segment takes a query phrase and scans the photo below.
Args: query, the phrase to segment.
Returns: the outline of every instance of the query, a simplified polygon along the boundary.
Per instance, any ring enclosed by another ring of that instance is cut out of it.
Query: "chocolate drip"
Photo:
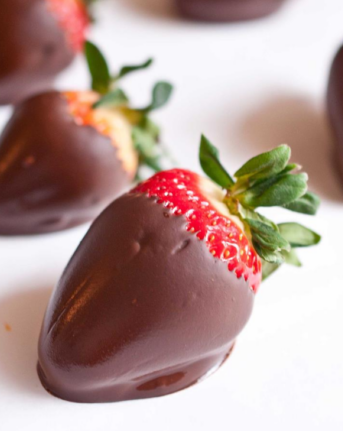
[[[176,216],[154,199],[140,194],[127,194],[114,201],[96,220],[69,263],[51,299],[42,328],[39,344],[39,376],[46,389],[57,397],[76,402],[109,402],[163,396],[189,387],[219,367],[229,355],[235,339],[247,322],[252,310],[254,295],[247,282],[230,272],[224,262],[213,257],[204,244],[186,230],[186,219],[182,216]]]
[[[68,111],[68,104],[59,92],[48,92],[29,99],[17,107],[12,117],[0,138],[0,235],[13,235],[42,233],[63,230],[94,219],[103,209],[129,185],[130,179],[119,160],[109,137],[104,136],[90,126],[78,126]]]

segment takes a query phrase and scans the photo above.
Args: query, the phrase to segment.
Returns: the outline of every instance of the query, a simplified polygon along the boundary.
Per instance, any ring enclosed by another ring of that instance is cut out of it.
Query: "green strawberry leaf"
[[[93,108],[105,107],[112,107],[112,108],[120,106],[124,106],[128,104],[129,100],[124,91],[119,88],[118,88],[106,94],[96,102],[93,106]]]
[[[130,116],[137,117],[138,114],[139,121],[133,123],[132,135],[136,150],[139,155],[140,166],[143,164],[149,167],[154,171],[157,172],[162,170],[161,163],[162,158],[166,159],[171,157],[168,154],[159,143],[160,129],[148,116],[150,112],[163,106],[167,103],[171,96],[173,89],[172,85],[166,82],[158,82],[153,89],[152,102],[147,108],[143,109],[131,110]]]
[[[292,172],[292,171],[301,169],[301,166],[297,164],[293,163],[294,164],[289,164],[281,171],[279,175],[281,175]]]
[[[302,264],[299,259],[295,250],[295,249],[292,248],[289,252],[284,251],[283,254],[285,260],[285,264],[286,263],[293,266],[300,267],[302,266]]]
[[[259,221],[271,227],[274,231],[278,231],[278,229],[277,225],[267,218],[259,213],[253,210],[246,208],[241,205],[239,205],[238,212],[238,214],[243,220],[250,219]]]
[[[259,179],[265,179],[278,174],[285,169],[290,158],[291,154],[291,150],[289,146],[285,145],[282,145],[270,151],[257,156],[251,159],[233,175],[238,179],[242,180],[247,178],[256,180]]]
[[[170,83],[161,81],[156,84],[155,85],[153,89],[152,96],[152,102],[149,109],[149,112],[156,110],[162,107],[167,104],[171,96],[173,91],[173,87]]]
[[[133,141],[137,152],[139,156],[140,165],[146,165],[156,173],[164,169],[161,164],[162,160],[171,160],[170,154],[159,143],[159,129],[152,121],[145,117],[138,126],[133,127],[132,134]],[[173,165],[175,165],[174,161]]]
[[[154,87],[153,86],[152,96],[152,100],[150,104],[145,108],[139,110],[147,114],[162,107],[166,104],[167,104],[169,100],[171,97],[173,91],[173,87],[170,83],[162,81],[157,83],[156,83]]]
[[[133,139],[135,146],[139,153],[143,155],[150,158],[156,156],[156,141],[152,135],[149,132],[138,126],[132,128],[132,133]]]
[[[278,206],[284,206],[296,200],[305,194],[307,190],[307,182],[308,178],[307,174],[302,173],[300,174],[287,174],[280,176],[278,176],[261,181],[257,184],[249,189],[241,195],[237,197],[243,205],[252,208]]]
[[[285,208],[292,211],[309,215],[315,215],[317,212],[320,205],[320,199],[315,193],[307,192],[307,193],[296,200],[288,204],[284,205],[284,209]]]
[[[125,66],[120,69],[118,75],[112,77],[106,60],[102,52],[96,45],[89,41],[85,41],[85,55],[90,73],[92,78],[92,89],[102,94],[107,94],[113,87],[114,83],[125,76],[136,71],[146,69],[153,63],[153,59],[149,59],[142,64]]]
[[[89,41],[85,41],[85,54],[88,65],[89,70],[92,78],[92,89],[100,93],[101,94],[105,94],[109,91],[111,83],[111,78],[108,65],[102,53],[98,47],[94,44]]]
[[[284,262],[284,258],[281,252],[279,251],[273,251],[268,249],[264,247],[253,239],[253,245],[256,251],[262,259],[269,263],[280,265]]]
[[[116,81],[122,78],[127,75],[137,71],[146,69],[152,65],[154,59],[150,58],[143,63],[142,64],[134,65],[123,66],[120,70],[117,76],[113,77],[111,80]]]
[[[281,251],[283,250],[290,251],[291,248],[289,242],[277,231],[272,227],[265,223],[258,220],[250,219],[246,219],[251,231],[254,242],[258,243],[262,247],[267,249],[271,251]]]
[[[160,133],[160,127],[155,123],[148,117],[144,115],[143,116],[138,126],[150,134],[156,141],[159,139]]]
[[[219,160],[219,152],[216,147],[214,147],[206,137],[202,134],[199,155],[200,163],[203,170],[213,181],[225,189],[229,189],[234,183],[232,178],[221,164]]]
[[[316,245],[320,242],[321,238],[318,234],[307,228],[297,223],[283,223],[278,225],[281,236],[290,243],[292,247],[307,247],[311,246]]]

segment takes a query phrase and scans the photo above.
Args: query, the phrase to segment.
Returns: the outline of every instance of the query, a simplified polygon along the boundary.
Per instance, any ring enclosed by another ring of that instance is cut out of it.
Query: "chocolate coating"
[[[109,137],[104,136],[90,126],[78,126],[69,112],[67,102],[59,92],[48,92],[34,97],[17,106],[13,115],[0,138],[0,235],[35,234],[63,230],[94,219],[113,199],[123,192],[130,182],[129,176],[124,170]]]
[[[271,14],[279,9],[286,0],[176,0],[177,7],[184,16],[191,19],[203,21],[222,22],[232,22],[250,20],[261,18]]]
[[[29,96],[50,88],[53,80],[56,75],[70,64],[73,59],[74,55],[63,31],[59,26],[57,21],[47,9],[46,0],[2,0],[1,6],[3,11],[0,15],[0,105],[13,104]]]
[[[343,45],[339,50],[333,62],[329,79],[327,98],[328,113],[336,141],[337,164],[343,181]]]
[[[51,298],[40,335],[38,372],[43,385],[49,392],[63,399],[78,402],[110,402],[166,395],[193,385],[224,362],[231,350],[235,339],[249,319],[253,306],[254,294],[244,278],[238,279],[234,273],[229,272],[225,263],[213,257],[204,244],[186,230],[186,219],[182,216],[176,216],[154,199],[141,194],[125,194],[110,205],[94,223],[72,258]]]

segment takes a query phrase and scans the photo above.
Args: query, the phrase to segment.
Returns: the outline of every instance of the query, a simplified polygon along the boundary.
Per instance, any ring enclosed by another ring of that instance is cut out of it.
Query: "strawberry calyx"
[[[48,9],[55,17],[59,25],[64,31],[71,48],[76,52],[82,52],[86,38],[86,33],[90,23],[90,16],[88,12],[86,0],[47,0]]]
[[[160,81],[155,84],[152,91],[152,98],[150,103],[146,107],[140,108],[135,108],[131,106],[129,98],[122,88],[119,87],[119,82],[126,76],[138,71],[148,69],[152,64],[154,59],[149,59],[141,64],[124,66],[115,74],[111,74],[106,60],[103,54],[97,46],[91,42],[87,41],[85,45],[85,54],[92,80],[92,89],[100,95],[100,98],[92,105],[95,110],[99,108],[119,111],[130,122],[132,129],[132,139],[139,158],[139,166],[147,166],[155,172],[161,171],[162,167],[161,163],[166,153],[159,141],[160,133],[160,128],[150,119],[150,113],[166,105],[170,99],[173,91],[173,86],[169,83],[164,81]],[[139,171],[136,176],[139,177]]]
[[[218,150],[210,143],[206,137],[202,135],[199,156],[202,169],[211,179],[225,190],[224,202],[231,214],[238,216],[244,225],[244,229],[254,248],[262,260],[263,266],[263,279],[265,279],[280,267],[281,263],[302,266],[295,252],[295,248],[312,246],[319,243],[321,238],[318,234],[297,223],[288,223],[276,224],[255,210],[261,207],[273,207],[277,206],[292,211],[309,215],[315,215],[321,202],[317,195],[308,191],[308,175],[300,172],[300,165],[288,163],[292,154],[289,146],[283,145],[253,158],[246,163],[232,176],[228,173],[220,162]]]

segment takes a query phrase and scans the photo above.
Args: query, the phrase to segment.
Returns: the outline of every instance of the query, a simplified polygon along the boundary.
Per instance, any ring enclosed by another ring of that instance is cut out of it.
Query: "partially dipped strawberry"
[[[0,235],[35,234],[63,230],[94,219],[113,199],[127,189],[137,174],[140,164],[145,163],[155,170],[159,169],[160,150],[156,147],[159,134],[157,126],[148,118],[150,112],[166,103],[171,93],[171,84],[160,82],[154,87],[152,101],[145,109],[131,109],[127,96],[117,85],[119,78],[132,71],[148,67],[152,63],[150,60],[142,65],[123,68],[118,76],[111,79],[107,89],[102,85],[101,91],[67,92],[50,91],[33,97],[18,105],[0,138]],[[94,52],[93,57],[101,53],[88,42],[88,48]],[[93,79],[93,87],[99,84],[99,80]]]
[[[293,248],[319,243],[319,235],[297,224],[283,224],[278,227],[255,211],[257,205],[285,204],[290,209],[313,214],[319,204],[315,195],[306,194],[306,175],[290,173],[297,166],[288,164],[289,147],[283,146],[252,160],[236,173],[236,183],[220,164],[215,149],[204,137],[201,148],[202,165],[214,182],[187,170],[175,169],[158,173],[112,203],[94,223],[65,270],[49,304],[40,335],[38,373],[44,387],[54,395],[64,399],[79,402],[105,402],[144,398],[166,395],[193,385],[219,368],[230,355],[236,338],[248,321],[262,276],[262,265],[268,275],[285,260],[297,264]]]
[[[86,32],[89,25],[89,17],[84,0],[2,0],[2,11],[0,18],[0,105],[15,104],[24,99],[39,92],[50,88],[56,75],[69,65],[77,53],[83,50]]]
[[[222,22],[231,22],[251,20],[261,18],[272,14],[280,8],[286,0],[176,0],[177,7],[184,16],[191,19],[203,21]]]
[[[329,80],[327,98],[327,102],[329,117],[336,142],[337,165],[343,181],[343,45],[337,53],[332,64]]]

